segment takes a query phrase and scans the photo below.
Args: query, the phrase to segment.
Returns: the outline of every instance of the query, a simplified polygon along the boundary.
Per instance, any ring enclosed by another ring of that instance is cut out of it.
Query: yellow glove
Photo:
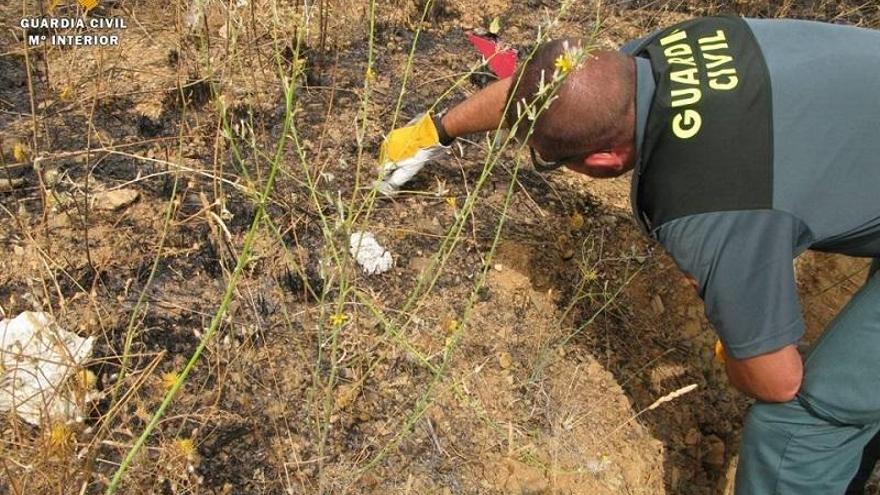
[[[441,144],[440,137],[444,132],[438,130],[430,114],[426,113],[416,118],[404,127],[394,130],[387,136],[380,149],[380,163],[382,167],[383,177],[378,186],[381,192],[387,194],[393,194],[404,184],[420,171],[424,164],[442,154],[448,147]]]
[[[384,141],[380,150],[380,161],[383,165],[387,162],[398,162],[414,157],[420,149],[428,148],[439,145],[439,136],[430,114],[425,113],[413,122],[404,127],[391,131]]]

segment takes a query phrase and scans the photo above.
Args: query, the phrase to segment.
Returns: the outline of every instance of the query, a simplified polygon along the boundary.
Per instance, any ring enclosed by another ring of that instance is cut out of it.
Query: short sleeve
[[[770,210],[745,210],[704,213],[672,220],[659,227],[656,232],[658,238],[675,260],[679,267],[698,281],[700,294],[704,301],[707,318],[714,326],[729,355],[738,359],[753,357],[796,343],[803,335],[805,328],[794,276],[793,259],[809,241],[809,231],[799,219],[785,212]]]
[[[628,55],[633,55],[634,57],[636,51],[645,43],[659,34],[663,32],[663,30],[658,30],[648,35],[628,41],[619,48],[619,52]]]
[[[627,55],[634,55],[637,48],[642,45],[642,43],[648,38],[646,37],[640,38],[629,41],[619,48],[620,52]]]

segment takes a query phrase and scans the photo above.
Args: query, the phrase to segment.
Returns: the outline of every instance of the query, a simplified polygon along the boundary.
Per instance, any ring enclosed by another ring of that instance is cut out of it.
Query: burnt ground
[[[68,329],[97,338],[95,353],[87,365],[97,378],[82,421],[68,425],[72,439],[60,447],[47,433],[8,416],[2,427],[3,493],[100,493],[223,308],[223,314],[200,360],[124,478],[122,493],[628,493],[713,494],[727,491],[747,400],[730,388],[713,354],[714,336],[697,298],[665,253],[641,236],[629,214],[627,178],[597,183],[564,171],[543,176],[529,169],[515,144],[488,161],[491,138],[476,136],[424,171],[395,199],[375,199],[371,191],[381,137],[392,127],[410,48],[419,36],[397,122],[406,121],[436,102],[445,108],[478,89],[468,71],[478,60],[463,35],[499,16],[502,38],[525,47],[560,9],[559,1],[438,2],[420,23],[423,2],[377,2],[374,66],[368,75],[369,9],[325,0],[308,9],[297,3],[207,2],[202,22],[193,24],[189,3],[103,1],[90,16],[123,16],[130,22],[117,48],[34,48],[25,52],[18,27],[0,36],[0,250],[0,309],[7,317],[26,310],[49,311]],[[601,23],[595,43],[609,48],[691,15],[722,12],[809,18],[879,27],[875,6],[830,2],[659,2],[576,3],[561,17],[553,35],[578,35]],[[861,282],[866,262],[810,253],[799,261],[799,280],[812,339]],[[394,255],[394,267],[383,275],[363,275],[348,255],[348,234],[367,229]],[[0,6],[2,25],[16,26],[22,5]],[[654,401],[693,383],[697,389],[649,411]],[[277,172],[262,215],[258,202],[274,164]],[[135,199],[112,205],[108,192]],[[228,307],[220,304],[229,285],[234,285]],[[282,82],[295,91],[288,108]],[[42,7],[32,1],[23,7],[32,15]],[[247,253],[249,263],[236,272],[237,261]],[[73,1],[59,12],[74,15]]]

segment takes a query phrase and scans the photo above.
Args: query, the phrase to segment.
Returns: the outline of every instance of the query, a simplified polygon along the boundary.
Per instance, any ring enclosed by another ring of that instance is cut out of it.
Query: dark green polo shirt
[[[796,288],[793,259],[808,248],[865,257],[880,257],[880,31],[799,20],[747,20],[759,45],[770,76],[772,107],[772,207],[763,209],[728,209],[683,216],[652,227],[650,233],[664,245],[683,271],[697,279],[708,317],[718,332],[729,354],[737,358],[753,357],[798,342],[805,328]],[[649,60],[637,57],[637,148],[641,149],[655,86]],[[639,167],[650,167],[650,163],[638,164],[633,181],[639,181]],[[630,43],[621,50],[630,54],[636,43]]]

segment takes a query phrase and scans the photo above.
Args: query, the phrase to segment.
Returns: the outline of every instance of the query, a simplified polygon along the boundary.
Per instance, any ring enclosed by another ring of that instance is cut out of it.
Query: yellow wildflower
[[[62,101],[67,102],[71,101],[73,97],[73,90],[69,85],[65,85],[60,89],[59,93],[59,97]]]
[[[27,160],[30,154],[30,150],[26,143],[18,141],[13,146],[13,156],[17,162],[23,162]]]
[[[583,275],[586,281],[590,282],[594,281],[598,279],[598,274],[594,268],[591,267],[584,270],[583,271]]]
[[[73,446],[74,438],[73,432],[68,425],[59,422],[52,425],[46,440],[48,449],[54,453],[62,453],[67,451]]]
[[[97,382],[97,378],[93,371],[86,369],[84,369],[77,372],[76,377],[78,383],[82,390],[92,390],[95,386]]]
[[[574,69],[576,65],[576,61],[571,52],[566,50],[556,58],[554,66],[560,73],[565,74],[569,73]]]
[[[173,445],[175,453],[181,457],[188,459],[193,459],[196,449],[193,440],[189,438],[182,438],[176,440]]]
[[[179,378],[178,372],[170,371],[163,374],[161,378],[163,389],[169,390],[176,384]]]
[[[445,326],[447,333],[454,333],[459,327],[459,322],[455,319],[450,318],[446,323]]]
[[[329,323],[333,326],[340,326],[344,324],[349,318],[347,315],[340,313],[331,315],[329,319]]]

